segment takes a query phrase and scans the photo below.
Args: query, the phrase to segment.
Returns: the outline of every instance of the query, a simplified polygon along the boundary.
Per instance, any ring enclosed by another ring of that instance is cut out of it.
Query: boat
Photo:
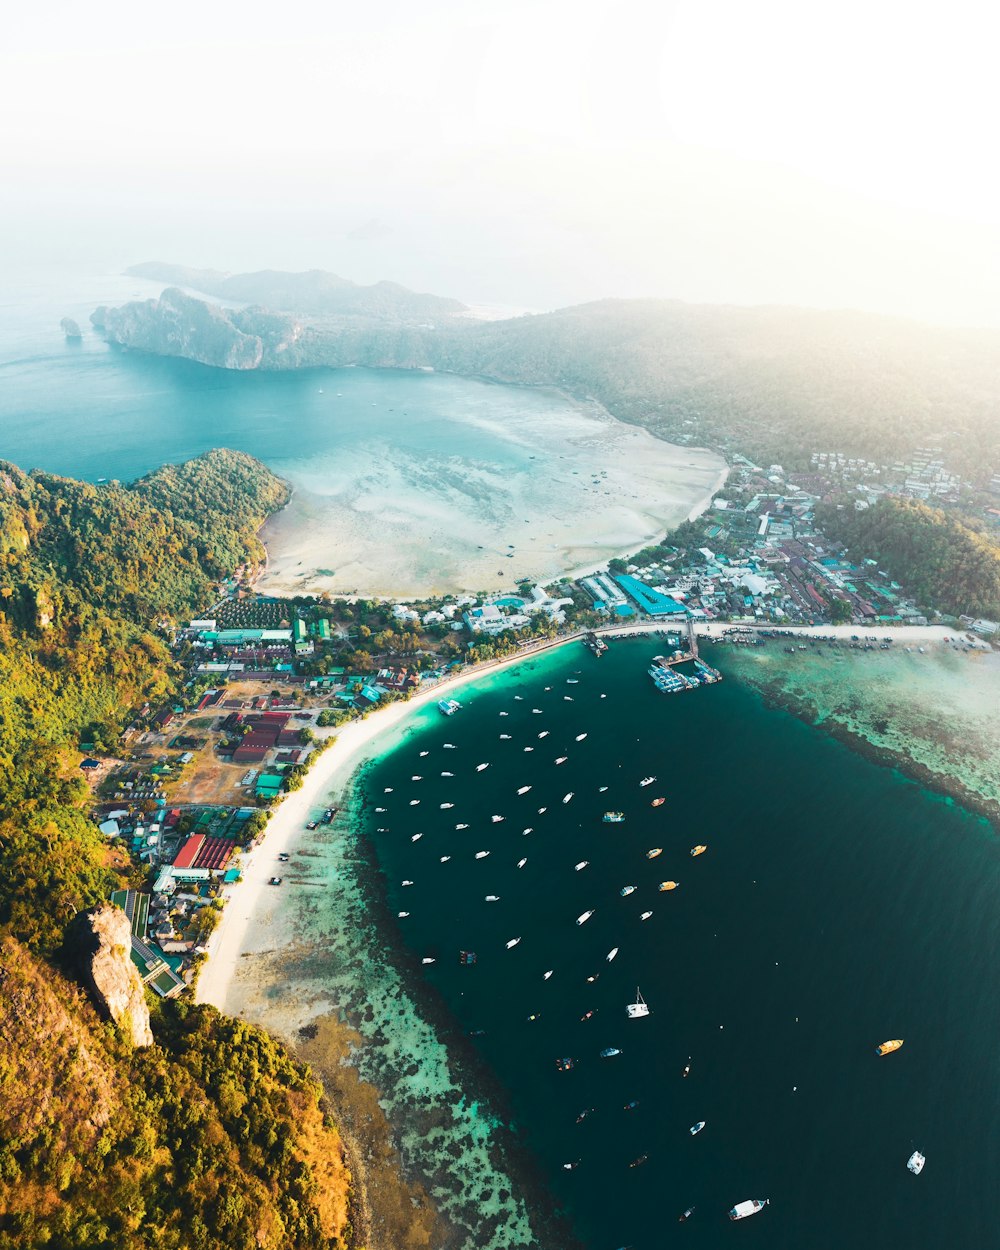
[[[619,947],[613,947],[606,957],[607,962],[613,961],[617,955],[619,951]]]
[[[469,966],[474,965],[477,961],[477,955],[475,951],[460,951],[459,961],[462,966]]]
[[[533,832],[533,827],[529,826],[522,830],[522,836],[526,836]]]
[[[447,777],[449,778],[454,777],[454,773],[449,771],[442,771],[440,775],[443,777]]]
[[[675,881],[664,881],[659,884],[658,889],[661,892],[667,892],[678,888],[679,883]]]
[[[746,1218],[761,1211],[765,1206],[769,1204],[769,1199],[763,1200],[747,1200],[736,1205],[729,1213],[730,1220],[738,1220]]]
[[[533,788],[529,785],[526,785],[518,788],[517,793],[518,795],[522,795],[530,791]]]
[[[627,1111],[636,1109],[639,1104],[639,1100],[632,1100],[624,1105],[623,1109]]]
[[[594,913],[594,909],[591,909],[584,912],[577,918],[576,923],[579,926],[585,923]]]
[[[456,831],[466,829],[470,826],[466,823],[457,823],[455,827]]]
[[[574,1170],[580,1165],[580,1160],[571,1162],[563,1163],[562,1167],[566,1170]]]
[[[648,1157],[645,1153],[630,1162],[629,1167],[634,1168],[641,1166],[647,1161]]]
[[[643,1018],[649,1015],[649,1008],[637,987],[636,1001],[627,1005],[626,1010],[629,1019]]]
[[[563,757],[559,757],[555,759],[555,764],[559,765],[565,762],[569,758],[564,756]]]
[[[444,743],[443,746],[444,749],[457,749],[455,744],[448,743]]]
[[[682,1077],[686,1078],[689,1075],[691,1067],[690,1060],[690,1056],[687,1063],[686,1063],[682,1072]]]
[[[684,1222],[692,1216],[696,1208],[692,1207],[685,1210],[679,1218],[679,1222]]]
[[[651,860],[658,857],[662,852],[662,848],[656,847],[650,849],[646,854],[646,858]]]
[[[500,740],[511,740],[512,735],[506,734],[500,734],[499,736]]]
[[[460,710],[462,705],[457,700],[451,699],[443,699],[438,702],[438,708],[441,713],[446,716],[450,716]]]
[[[501,815],[495,814],[491,816],[491,823],[500,823],[504,821],[505,817]]]
[[[907,1168],[915,1175],[919,1175],[923,1169],[926,1161],[925,1157],[918,1151],[914,1151],[907,1163]]]
[[[644,921],[649,919],[653,913],[652,911],[646,911],[640,914],[640,920]]]
[[[542,709],[534,708],[532,710],[532,714],[542,714]]]
[[[422,965],[431,965],[435,963],[436,959],[432,957],[424,957],[421,961]]]
[[[405,911],[399,911],[397,914],[399,918],[405,918],[409,916],[411,912]]]
[[[420,781],[424,778],[420,775],[411,775],[411,781],[416,782]]]
[[[389,809],[378,805],[375,809],[376,813],[384,813]]]
[[[566,684],[579,684],[578,679],[569,678],[571,679],[567,679]]]
[[[634,885],[629,884],[621,888],[620,893],[621,897],[626,897],[635,891],[637,887]]]
[[[622,1053],[619,1048],[611,1047],[603,1048],[599,1053],[599,1057],[604,1058],[616,1057]]]
[[[489,763],[481,763],[476,766],[476,771],[480,772],[484,770],[489,767]]]
[[[538,739],[542,739],[549,735],[549,731],[543,731],[538,734]]]
[[[391,787],[387,787],[384,789],[384,793],[388,794],[393,792],[393,788]]]
[[[568,804],[574,796],[574,792],[568,792],[562,799],[563,804]]]
[[[690,852],[691,856],[694,857],[701,855],[707,850],[707,846],[701,844],[692,848]]]
[[[478,860],[486,857],[491,853],[487,850],[483,850],[475,853],[475,858]]]
[[[421,839],[423,835],[422,833],[417,833],[411,836],[411,842],[415,842]]]
[[[411,799],[409,805],[412,806],[419,805],[420,801],[419,799],[413,799],[412,801]]]
[[[666,801],[664,797],[659,797],[651,801],[651,806],[656,807],[663,805]]]
[[[490,902],[495,902],[500,901],[500,896],[490,894],[485,897],[485,901]]]
[[[599,787],[599,793],[603,793],[607,791],[609,787],[606,785]]]
[[[547,970],[543,975],[543,979],[546,980],[550,979],[553,974],[553,970]]]
[[[704,1129],[706,1122],[700,1121],[691,1127],[689,1131],[692,1136],[697,1134]]]
[[[539,815],[543,814],[547,811],[547,807],[543,806],[538,809],[538,813]]]
[[[511,949],[520,943],[522,937],[517,937],[506,942],[506,949]]]
[[[589,861],[579,861],[575,866],[575,871],[579,871],[588,866]]]
[[[448,810],[453,808],[455,804],[448,802],[440,804],[440,810]]]
[[[523,751],[527,753],[533,752],[534,748],[530,746],[523,747]]]
[[[899,1049],[904,1043],[904,1039],[887,1040],[876,1047],[876,1055],[883,1056]]]
[[[594,1014],[594,1009],[590,1009],[581,1016],[581,1023],[592,1018]]]
[[[572,1057],[562,1057],[556,1059],[556,1066],[558,1071],[569,1071],[574,1067],[575,1061]]]
[[[651,784],[656,781],[656,777],[652,775],[641,779],[639,783],[640,787],[645,787]]]
[[[400,883],[404,887],[412,886],[414,884],[413,880],[405,879]]]
[[[450,861],[451,857],[450,855],[440,856],[440,862],[445,863]]]
[[[589,1114],[595,1110],[595,1108],[587,1108],[580,1112],[576,1118],[576,1123],[582,1122],[587,1116]]]
[[[517,868],[523,868],[527,862],[527,858],[525,857],[517,861]]]
[[[563,697],[564,701],[574,701],[572,696],[564,695]]]
[[[584,740],[588,736],[586,732],[583,733],[576,736],[575,741],[579,742]]]
[[[603,821],[606,823],[623,823],[625,819],[624,813],[620,811],[608,811],[603,814]]]

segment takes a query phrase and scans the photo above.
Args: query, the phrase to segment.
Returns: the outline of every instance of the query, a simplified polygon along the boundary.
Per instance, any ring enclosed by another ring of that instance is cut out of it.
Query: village
[[[267,827],[268,809],[301,784],[306,769],[331,742],[338,726],[435,684],[457,671],[574,637],[589,639],[650,626],[687,636],[696,656],[695,630],[700,626],[736,645],[786,638],[788,629],[837,625],[858,629],[847,646],[886,648],[862,632],[869,627],[928,625],[928,615],[871,560],[857,566],[815,526],[815,505],[826,491],[849,484],[862,508],[878,498],[878,466],[820,452],[809,474],[785,474],[780,464],[762,468],[737,455],[723,495],[663,543],[588,574],[542,586],[524,576],[516,591],[450,596],[418,602],[313,599],[281,600],[258,596],[239,570],[208,614],[170,632],[171,647],[186,674],[180,698],[160,706],[140,708],[114,758],[86,757],[80,766],[93,788],[93,817],[108,840],[109,856],[133,886],[114,895],[132,924],[132,958],[146,984],[161,997],[174,996],[192,982],[227,898],[241,878],[241,855],[259,841]],[[960,486],[935,460],[898,466],[903,488],[943,497]],[[998,623],[963,617],[957,622],[969,639],[1000,640]],[[332,821],[327,809],[312,824]]]

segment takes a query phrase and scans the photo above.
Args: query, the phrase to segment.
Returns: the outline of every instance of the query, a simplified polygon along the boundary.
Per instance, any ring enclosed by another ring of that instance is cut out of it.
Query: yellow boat
[[[652,801],[651,806],[656,807],[663,805],[666,801],[664,797],[658,797]]]
[[[703,845],[697,845],[691,849],[690,854],[693,856],[698,856],[702,854],[707,850],[707,846]]]
[[[887,1040],[876,1047],[876,1055],[881,1056],[897,1051],[904,1043],[903,1039]]]
[[[651,860],[659,856],[662,852],[662,848],[657,847],[655,848],[651,848],[646,854],[647,859]]]
[[[658,888],[660,892],[664,892],[673,890],[677,888],[679,883],[672,881],[664,881],[660,883]]]

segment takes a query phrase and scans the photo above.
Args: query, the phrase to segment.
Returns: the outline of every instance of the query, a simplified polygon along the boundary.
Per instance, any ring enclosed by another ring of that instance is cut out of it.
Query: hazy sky
[[[0,63],[0,256],[116,267],[151,257],[222,268],[326,267],[363,282],[385,277],[477,302],[543,308],[608,295],[862,307],[944,321],[1000,324],[1000,177],[995,130],[1000,113],[1000,77],[994,67],[1000,23],[984,0],[929,4],[914,0],[642,0],[597,3],[592,0],[428,0],[267,4],[252,0],[175,0],[170,5],[46,0],[5,16]]]

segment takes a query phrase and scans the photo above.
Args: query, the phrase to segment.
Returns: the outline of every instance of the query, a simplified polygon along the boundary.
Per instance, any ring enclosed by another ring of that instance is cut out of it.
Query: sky
[[[222,269],[327,268],[362,283],[387,278],[480,304],[542,309],[608,296],[862,308],[946,323],[1000,325],[1000,174],[993,131],[1000,112],[1000,78],[993,68],[1000,12],[977,1],[827,0],[506,0],[501,4],[464,0],[262,3],[258,0],[176,0],[168,6],[51,0],[6,14],[0,61],[0,260],[4,265],[112,268],[151,258]]]

